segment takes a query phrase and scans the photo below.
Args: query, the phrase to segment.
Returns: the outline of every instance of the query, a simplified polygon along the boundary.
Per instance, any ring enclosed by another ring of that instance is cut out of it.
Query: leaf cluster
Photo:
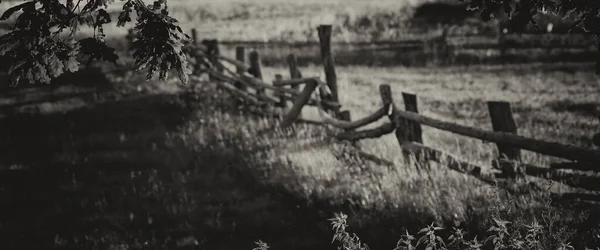
[[[95,60],[101,60],[117,64],[118,57],[114,49],[106,44],[105,26],[113,22],[107,10],[108,4],[113,4],[115,0],[30,0],[7,9],[0,17],[0,21],[6,21],[14,15],[19,14],[10,32],[0,37],[0,56],[10,60],[8,75],[12,86],[23,82],[34,83],[46,83],[66,72],[73,72],[79,69],[81,59],[86,60],[88,64]],[[166,79],[169,70],[175,69],[184,84],[188,81],[189,70],[186,55],[182,50],[183,44],[190,39],[179,27],[176,19],[169,16],[166,0],[157,0],[148,6],[141,0],[121,0],[123,5],[116,22],[116,27],[123,27],[132,20],[132,12],[137,16],[134,28],[138,38],[133,44],[136,70],[148,69],[148,80],[158,73],[160,79]],[[76,40],[75,35],[82,25],[94,28],[93,36]]]
[[[482,20],[486,21],[492,19],[495,13],[500,13],[504,12],[509,18],[511,28],[517,32],[524,29],[528,24],[532,24],[537,27],[534,17],[541,13],[549,13],[566,18],[571,18],[576,21],[571,25],[571,30],[580,29],[597,37],[600,33],[600,1],[580,0],[458,0],[466,4],[468,9],[473,10],[479,10]]]

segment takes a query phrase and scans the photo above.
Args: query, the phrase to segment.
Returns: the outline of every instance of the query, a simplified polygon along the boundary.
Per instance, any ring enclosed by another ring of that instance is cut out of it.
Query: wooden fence
[[[334,61],[331,49],[331,26],[323,25],[318,28],[320,41],[321,57],[325,73],[326,82],[316,77],[303,77],[297,66],[295,54],[288,55],[288,59],[290,79],[283,79],[282,74],[277,74],[273,83],[267,83],[262,80],[260,57],[255,51],[249,53],[249,65],[245,61],[245,47],[236,48],[236,60],[218,54],[218,44],[214,39],[210,42],[206,41],[194,47],[200,51],[197,55],[207,55],[214,66],[205,70],[220,86],[237,98],[236,102],[264,106],[269,105],[285,108],[288,100],[294,103],[286,112],[281,114],[280,126],[287,127],[298,121],[306,121],[299,116],[303,107],[309,105],[317,107],[322,120],[315,123],[336,127],[343,131],[334,136],[340,140],[355,142],[362,139],[380,137],[394,132],[405,159],[414,158],[419,165],[432,161],[442,163],[453,170],[474,176],[488,183],[495,183],[496,179],[512,180],[526,175],[544,178],[587,190],[600,191],[600,180],[598,164],[600,160],[600,150],[574,146],[523,137],[517,134],[517,128],[509,102],[487,102],[493,130],[489,131],[439,120],[419,114],[416,94],[402,93],[404,109],[398,107],[392,97],[392,88],[386,84],[379,86],[382,106],[369,115],[360,119],[351,120],[350,110],[343,110],[338,98],[338,92]],[[424,144],[422,137],[422,129],[423,125],[465,136],[495,143],[500,156],[492,162],[493,170],[467,162],[447,153]],[[545,167],[521,163],[521,149],[569,160],[564,162],[551,164]],[[372,129],[358,129],[381,119],[385,119],[390,121]],[[600,145],[600,134],[593,136],[593,142]],[[228,69],[225,64],[232,64],[237,70]]]

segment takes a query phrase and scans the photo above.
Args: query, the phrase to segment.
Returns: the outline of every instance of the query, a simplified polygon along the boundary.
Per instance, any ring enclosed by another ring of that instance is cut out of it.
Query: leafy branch
[[[86,58],[88,64],[95,60],[101,60],[117,64],[118,56],[114,49],[106,44],[106,36],[104,32],[104,26],[112,22],[109,14],[105,9],[115,0],[67,0],[65,4],[55,0],[30,0],[6,10],[0,17],[0,21],[5,21],[20,12],[11,31],[0,37],[0,55],[10,59],[11,63],[8,72],[11,85],[16,85],[23,82],[34,83],[46,83],[66,72],[76,72],[79,68],[79,59]],[[190,72],[185,54],[182,50],[183,44],[190,39],[178,25],[177,20],[169,16],[166,0],[156,0],[152,5],[147,5],[141,0],[122,0],[124,4],[117,21],[117,26],[122,27],[127,23],[132,21],[131,14],[135,10],[137,17],[134,29],[140,38],[133,43],[136,69],[148,69],[147,79],[152,79],[157,72],[162,80],[166,79],[169,70],[175,69],[183,83],[187,83]],[[82,24],[94,28],[93,36],[75,41],[75,35]]]

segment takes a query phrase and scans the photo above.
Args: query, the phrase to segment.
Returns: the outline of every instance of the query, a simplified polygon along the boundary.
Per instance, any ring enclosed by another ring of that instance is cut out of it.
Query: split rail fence
[[[383,105],[370,115],[356,120],[351,120],[350,111],[342,109],[338,96],[337,79],[331,46],[331,25],[322,25],[317,29],[320,41],[321,58],[325,73],[325,83],[318,77],[305,77],[298,68],[295,55],[291,54],[287,57],[290,79],[285,79],[279,74],[275,76],[275,81],[271,84],[262,80],[260,55],[255,51],[249,53],[249,64],[246,63],[246,52],[244,47],[236,47],[236,59],[220,55],[217,40],[204,40],[199,44],[195,42],[196,56],[203,55],[213,66],[204,70],[222,88],[237,98],[236,102],[257,105],[264,107],[268,105],[283,108],[288,111],[281,117],[280,126],[286,127],[301,120],[301,111],[305,105],[316,106],[323,121],[315,122],[344,130],[335,136],[337,139],[354,142],[368,138],[377,138],[394,132],[404,156],[412,156],[419,162],[425,163],[431,161],[443,163],[452,170],[473,176],[488,183],[495,183],[496,179],[512,180],[527,175],[559,182],[575,187],[593,191],[600,191],[600,178],[599,174],[600,150],[574,146],[523,137],[517,134],[517,128],[509,102],[491,101],[487,103],[492,125],[494,132],[439,120],[418,114],[417,95],[402,92],[404,110],[398,107],[392,97],[392,88],[386,84],[378,86]],[[492,162],[493,170],[467,162],[447,153],[424,144],[422,134],[423,125],[465,136],[495,143],[500,156]],[[569,160],[564,162],[553,163],[546,167],[521,163],[521,149]],[[387,123],[372,129],[358,129],[381,119],[387,119]],[[594,135],[595,144],[600,144],[600,135]],[[235,71],[226,67],[224,63],[233,64]],[[286,106],[289,101],[294,103],[288,110]],[[191,32],[195,40],[196,31]]]

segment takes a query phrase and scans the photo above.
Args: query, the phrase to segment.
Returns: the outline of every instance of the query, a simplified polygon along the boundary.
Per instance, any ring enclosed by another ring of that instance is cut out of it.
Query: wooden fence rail
[[[331,50],[331,26],[320,26],[318,30],[321,43],[321,58],[323,62],[325,74],[325,83],[318,77],[303,77],[297,66],[296,56],[292,54],[287,57],[290,79],[284,79],[283,74],[277,74],[272,84],[263,81],[259,54],[255,51],[250,52],[250,66],[245,64],[245,49],[241,47],[236,48],[236,60],[214,53],[214,48],[218,46],[214,42],[194,45],[202,52],[212,51],[210,57],[217,67],[209,70],[209,75],[219,82],[221,87],[250,104],[286,106],[287,101],[293,101],[291,108],[281,115],[281,126],[289,126],[297,121],[301,121],[301,111],[305,105],[317,106],[321,119],[312,123],[332,126],[344,130],[334,136],[339,140],[355,142],[363,139],[380,137],[394,132],[402,152],[408,160],[411,155],[421,163],[432,161],[443,163],[450,169],[476,177],[487,183],[493,183],[495,178],[516,178],[522,174],[539,177],[590,190],[600,190],[600,177],[579,172],[579,170],[600,172],[596,163],[600,161],[600,150],[580,147],[524,137],[519,135],[509,102],[487,102],[493,131],[489,131],[432,118],[419,114],[417,95],[403,92],[404,110],[399,109],[392,98],[392,90],[389,84],[380,85],[381,107],[368,116],[352,121],[350,111],[341,111],[333,54]],[[425,145],[421,126],[427,126],[469,137],[496,143],[499,156],[490,164],[496,169],[490,169],[467,162],[447,153]],[[550,168],[521,163],[521,149],[566,159],[572,161],[551,164]],[[386,116],[390,119],[387,123],[371,129],[356,130],[375,122]],[[593,136],[593,142],[600,146],[600,134]],[[236,70],[232,70],[225,66],[223,62],[233,65]],[[566,172],[562,169],[577,170],[574,172]]]

